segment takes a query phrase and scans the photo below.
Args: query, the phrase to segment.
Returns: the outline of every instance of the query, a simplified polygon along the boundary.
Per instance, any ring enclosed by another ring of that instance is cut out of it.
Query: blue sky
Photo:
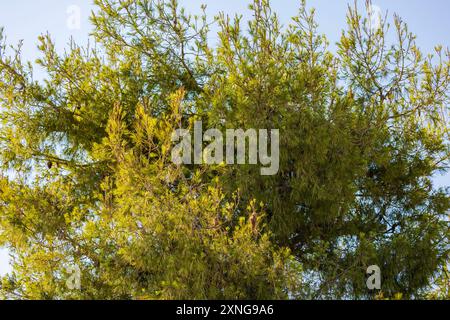
[[[90,30],[88,18],[92,8],[91,1],[85,0],[41,0],[37,1],[25,0],[18,0],[10,1],[2,0],[0,4],[0,26],[4,26],[8,43],[15,44],[20,40],[24,39],[23,54],[26,59],[33,60],[37,57],[36,45],[38,36],[48,31],[56,42],[58,50],[62,50],[71,36],[79,43],[85,43]],[[383,11],[387,10],[390,14],[397,13],[408,23],[410,30],[418,36],[417,42],[424,52],[430,52],[437,43],[450,47],[450,20],[448,16],[450,9],[450,0],[373,0],[373,4]],[[348,0],[307,0],[308,6],[316,8],[320,31],[326,34],[331,43],[335,43],[339,39],[342,28],[345,27],[345,16]],[[199,12],[199,8],[202,3],[208,4],[207,13],[212,17],[221,10],[230,14],[241,13],[248,17],[247,3],[251,0],[179,0],[190,11]],[[290,17],[296,13],[300,0],[272,0],[273,7],[283,23],[287,23]],[[68,8],[75,5],[80,8],[81,20],[80,29],[70,29],[66,23],[69,17]],[[0,276],[8,271],[8,254],[6,250],[0,248]],[[440,186],[450,186],[450,177],[436,177],[436,184]],[[361,6],[365,1],[359,0]]]

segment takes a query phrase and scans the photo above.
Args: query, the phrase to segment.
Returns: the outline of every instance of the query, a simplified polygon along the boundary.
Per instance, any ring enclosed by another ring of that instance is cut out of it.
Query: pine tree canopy
[[[298,14],[283,26],[267,0],[254,0],[249,6],[253,18],[249,21],[219,13],[215,18],[191,15],[174,0],[95,0],[96,9],[90,18],[94,29],[89,47],[70,42],[64,53],[57,53],[50,34],[39,37],[40,59],[30,62],[22,60],[21,46],[9,45],[0,31],[0,245],[10,249],[14,271],[0,279],[0,299],[210,299],[449,298],[449,227],[450,191],[433,185],[433,176],[447,171],[449,160],[450,51],[438,45],[430,55],[421,52],[406,24],[399,16],[382,20],[380,28],[373,28],[354,5],[348,8],[347,25],[334,51],[319,30],[313,11],[307,10],[304,0],[298,4]],[[274,175],[261,175],[259,165],[214,165],[176,164],[171,161],[173,131],[182,128],[192,129],[195,121],[202,121],[204,128],[280,129],[279,172]],[[368,290],[366,269],[373,264],[381,268],[381,290]],[[73,290],[66,283],[72,266],[80,268],[81,286]],[[34,78],[37,68],[46,74],[43,80]]]

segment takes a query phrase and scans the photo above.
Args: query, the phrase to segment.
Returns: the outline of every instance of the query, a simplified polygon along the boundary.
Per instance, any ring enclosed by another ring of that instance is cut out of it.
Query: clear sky
[[[37,1],[27,0],[0,0],[0,26],[4,26],[8,43],[14,44],[24,39],[23,52],[25,59],[34,60],[37,56],[36,44],[38,36],[48,31],[56,42],[58,50],[62,50],[72,35],[78,43],[85,43],[90,30],[88,18],[93,7],[90,0],[41,0]],[[418,36],[417,42],[424,52],[430,52],[437,43],[450,47],[450,20],[448,16],[450,9],[450,0],[373,0],[373,5],[379,7],[383,12],[387,10],[389,14],[397,13],[408,23],[410,30]],[[342,28],[345,27],[345,15],[348,3],[354,0],[307,0],[308,6],[316,8],[317,19],[319,23],[321,32],[326,34],[331,43],[335,43],[339,39]],[[190,11],[199,13],[199,8],[202,3],[208,4],[207,13],[212,17],[221,10],[230,14],[239,13],[248,17],[247,3],[251,0],[179,0]],[[272,0],[272,6],[279,15],[282,22],[287,23],[290,17],[296,13],[300,0]],[[71,6],[77,6],[80,10],[81,23],[79,29],[70,28],[67,22],[70,15],[74,13]],[[0,248],[0,276],[8,271],[8,254],[6,250]],[[436,178],[436,184],[440,186],[450,186],[450,176]],[[358,0],[359,4],[363,6],[364,0]]]

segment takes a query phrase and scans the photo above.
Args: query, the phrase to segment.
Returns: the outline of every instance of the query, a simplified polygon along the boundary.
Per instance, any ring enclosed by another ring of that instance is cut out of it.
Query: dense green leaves
[[[14,271],[3,279],[0,292],[5,298],[128,298],[132,299],[181,298],[448,298],[449,211],[450,199],[447,190],[434,188],[432,176],[447,169],[449,157],[448,134],[448,113],[450,74],[449,52],[438,46],[433,56],[424,56],[416,46],[414,37],[400,18],[394,16],[392,33],[386,20],[378,29],[371,28],[355,7],[349,7],[348,24],[334,54],[329,50],[326,38],[318,32],[313,12],[308,12],[302,2],[297,16],[286,26],[282,26],[266,0],[255,0],[250,7],[254,17],[245,28],[241,17],[216,16],[219,43],[213,47],[207,42],[210,36],[208,18],[190,16],[174,1],[126,0],[96,0],[97,9],[93,17],[95,49],[80,47],[72,43],[64,55],[56,54],[50,35],[40,37],[41,58],[37,62],[47,73],[44,81],[33,80],[33,65],[22,61],[19,48],[0,47],[0,153],[1,165],[0,196],[0,245],[8,245],[14,258]],[[192,127],[194,120],[202,120],[205,128],[280,129],[280,171],[274,176],[260,176],[259,167],[250,165],[214,166],[174,165],[170,160],[173,130]],[[369,291],[366,286],[366,268],[378,264],[382,273],[382,291]],[[75,265],[81,270],[81,290],[70,290],[66,284],[68,267]],[[390,45],[388,33],[398,36]]]

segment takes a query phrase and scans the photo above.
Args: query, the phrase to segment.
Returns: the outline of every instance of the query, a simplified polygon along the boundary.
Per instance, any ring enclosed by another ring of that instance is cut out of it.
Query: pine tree
[[[33,65],[21,59],[20,46],[8,48],[2,39],[0,50],[0,178],[0,245],[7,245],[13,257],[14,271],[1,281],[0,293],[4,298],[40,299],[73,298],[95,299],[248,298],[335,298],[400,297],[446,298],[449,251],[448,211],[450,207],[449,191],[433,187],[433,175],[447,170],[449,155],[447,116],[450,78],[450,52],[437,45],[434,55],[424,56],[415,43],[415,37],[399,17],[394,17],[395,41],[390,45],[389,24],[385,21],[375,30],[355,7],[349,7],[346,27],[334,53],[330,50],[326,37],[318,32],[314,15],[302,1],[299,12],[284,29],[267,0],[254,0],[250,7],[254,16],[245,29],[240,17],[216,16],[219,29],[217,46],[209,44],[210,24],[205,13],[200,17],[189,15],[173,0],[95,0],[97,9],[91,17],[95,47],[81,47],[72,42],[64,55],[57,54],[50,34],[39,37],[41,56],[36,62],[46,73],[45,82],[33,79]],[[261,176],[259,167],[251,165],[176,165],[170,161],[172,131],[181,128],[191,128],[195,120],[202,120],[205,128],[236,128],[280,129],[280,170],[275,176]],[[372,292],[365,287],[366,268],[378,264],[382,273],[382,292]],[[81,289],[70,290],[66,283],[71,265],[80,268]]]

